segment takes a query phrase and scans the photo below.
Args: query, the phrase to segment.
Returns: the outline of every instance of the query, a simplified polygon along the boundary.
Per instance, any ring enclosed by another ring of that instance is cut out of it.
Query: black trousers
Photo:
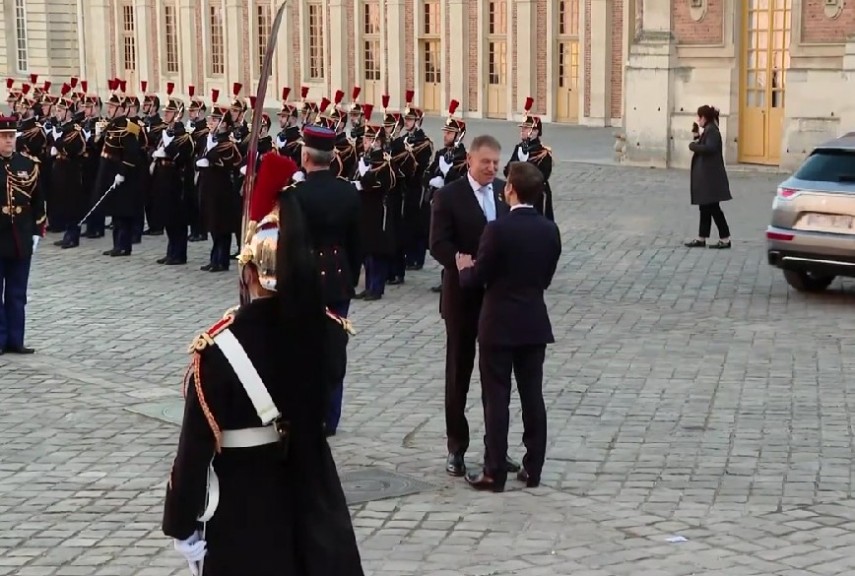
[[[468,450],[470,439],[469,425],[465,415],[468,394],[474,365],[478,327],[479,305],[468,308],[462,306],[450,317],[446,316],[446,337],[445,394],[445,412],[448,452],[463,455]]]
[[[698,237],[703,238],[710,238],[712,220],[714,220],[719,233],[719,238],[730,238],[730,233],[729,226],[718,202],[715,203],[699,205],[700,216]]]
[[[547,437],[546,411],[543,396],[543,369],[546,345],[532,345],[513,347],[485,346],[481,344],[479,359],[485,420],[485,447],[484,468],[485,474],[502,484],[507,477],[506,462],[508,446],[509,410],[511,390],[511,373],[515,377],[521,402],[523,426],[523,444],[527,450],[522,463],[530,478],[539,480],[545,460]]]

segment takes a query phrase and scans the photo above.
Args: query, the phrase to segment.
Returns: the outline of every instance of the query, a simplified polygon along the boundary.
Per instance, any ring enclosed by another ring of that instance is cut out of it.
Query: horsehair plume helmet
[[[7,78],[6,83],[6,85],[8,90],[12,90],[13,87],[15,82],[14,78]]]
[[[361,92],[361,87],[357,86],[354,86],[352,90],[352,100],[353,102],[357,102],[360,94]]]
[[[534,99],[530,96],[526,98],[524,106],[524,115],[528,115],[533,105]]]
[[[52,85],[52,82],[48,80],[46,80],[43,84],[43,89],[42,87],[43,92],[48,93]]]
[[[363,106],[362,104],[362,109],[365,119],[366,123],[369,122],[373,111],[373,105],[371,104],[364,104]]]
[[[388,94],[384,94],[381,98],[382,107],[384,111],[384,114],[388,107],[390,101],[390,97]]]
[[[167,82],[166,87],[166,92],[168,96],[172,96],[175,86],[174,82]]]
[[[148,84],[148,82],[144,80],[140,81],[141,92],[144,94],[147,92]]]
[[[21,90],[23,95],[27,95],[30,91],[31,89],[31,85],[26,83],[22,84],[22,90]]]
[[[340,105],[343,100],[345,94],[344,91],[339,89],[335,93],[333,102],[336,107]]]
[[[307,97],[309,92],[309,87],[307,86],[302,86],[301,89],[301,98],[304,102]]]
[[[329,106],[331,102],[328,98],[324,97],[320,102],[318,109],[318,110],[320,114],[324,114],[326,110]]]
[[[250,97],[249,95],[250,107],[254,109],[257,101],[257,96],[253,95],[251,95]]]
[[[80,82],[81,90],[82,90],[84,94],[88,93],[88,81],[84,80]]]
[[[283,103],[287,102],[289,96],[291,92],[291,88],[286,86],[282,88],[281,95],[281,100]]]
[[[31,73],[30,76],[30,82],[34,87],[38,82],[38,76],[40,75],[33,73]]]
[[[235,98],[239,96],[243,86],[242,83],[236,82],[234,83],[232,89],[233,87],[232,93]]]
[[[122,93],[126,92],[127,84],[126,80],[119,80],[119,87]]]
[[[72,90],[72,86],[71,85],[67,83],[63,83],[62,87],[61,88],[60,95],[64,97]]]
[[[405,105],[404,114],[408,116],[411,115],[412,109],[412,103],[415,93],[413,89],[407,89],[405,92]]]
[[[78,84],[79,80],[78,77],[74,76],[73,75],[70,79],[70,85],[72,89],[76,88]]]
[[[192,99],[194,98],[195,94],[195,86],[191,84],[192,85],[188,85],[187,92],[188,90],[188,96]]]

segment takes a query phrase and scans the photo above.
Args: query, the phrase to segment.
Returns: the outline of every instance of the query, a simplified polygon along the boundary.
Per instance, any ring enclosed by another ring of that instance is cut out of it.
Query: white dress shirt
[[[519,208],[534,208],[534,206],[530,204],[526,204],[520,203],[510,207],[510,211],[512,211]]]
[[[469,183],[484,214],[487,222],[493,222],[496,218],[496,209],[495,200],[492,183],[482,186],[467,172],[467,176]]]

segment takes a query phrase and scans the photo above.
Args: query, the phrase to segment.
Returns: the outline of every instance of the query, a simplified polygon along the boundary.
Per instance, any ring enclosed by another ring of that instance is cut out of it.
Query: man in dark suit
[[[303,143],[301,153],[301,165],[305,175],[301,172],[295,174],[295,193],[304,215],[320,272],[325,304],[334,314],[346,318],[349,313],[350,302],[359,279],[362,256],[360,233],[360,200],[357,190],[348,180],[337,177],[330,169],[335,154],[334,149],[336,134],[334,130],[315,125],[307,125],[303,131]],[[325,424],[327,436],[335,435],[340,420],[343,394],[343,382],[338,382],[332,392]]]
[[[467,480],[474,488],[502,492],[506,481],[511,373],[515,375],[520,396],[524,429],[523,438],[526,454],[517,478],[531,487],[539,485],[546,449],[546,413],[542,394],[543,372],[546,344],[555,342],[544,298],[544,292],[551,283],[561,251],[560,233],[555,224],[537,212],[533,205],[543,190],[543,177],[537,167],[529,163],[516,162],[511,165],[504,194],[510,209],[509,217],[490,223],[485,227],[475,261],[469,254],[459,254],[456,259],[462,287],[486,287],[478,325],[479,341],[479,360],[485,415],[485,454],[483,470],[467,474]]]
[[[443,267],[440,312],[446,324],[445,411],[448,455],[446,465],[447,472],[454,477],[466,475],[464,456],[469,446],[469,428],[465,413],[467,398],[474,362],[478,332],[478,320],[484,291],[482,286],[461,287],[455,258],[458,253],[473,255],[477,253],[482,232],[487,223],[506,216],[509,209],[500,196],[505,182],[496,178],[500,160],[501,146],[495,138],[486,135],[477,137],[472,142],[467,156],[468,174],[437,190],[433,198],[430,231],[430,253]],[[510,472],[519,471],[519,464],[508,462]]]

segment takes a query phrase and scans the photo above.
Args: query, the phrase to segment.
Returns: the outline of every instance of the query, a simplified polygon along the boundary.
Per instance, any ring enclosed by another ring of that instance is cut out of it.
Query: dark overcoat
[[[719,127],[711,121],[706,126],[699,139],[689,144],[689,148],[694,154],[692,159],[690,180],[691,200],[692,205],[703,205],[727,201],[732,199],[723,157],[723,143]]]

